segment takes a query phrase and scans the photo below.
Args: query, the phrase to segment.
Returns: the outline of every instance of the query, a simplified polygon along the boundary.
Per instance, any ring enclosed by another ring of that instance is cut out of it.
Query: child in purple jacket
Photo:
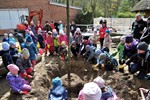
[[[14,64],[10,64],[6,67],[9,69],[8,75],[7,73],[6,80],[8,81],[9,85],[12,90],[12,92],[22,94],[26,94],[31,91],[31,86],[27,84],[29,84],[28,81],[25,80],[18,75],[19,68],[15,65]]]

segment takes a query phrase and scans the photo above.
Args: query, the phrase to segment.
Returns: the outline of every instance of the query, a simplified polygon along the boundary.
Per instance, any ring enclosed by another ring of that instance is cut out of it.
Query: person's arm
[[[38,52],[34,44],[33,45],[33,49],[36,55],[37,53],[38,55]]]
[[[20,73],[21,72],[24,72],[25,71],[23,66],[21,60],[18,58],[16,62],[16,64],[19,68]]]
[[[9,77],[8,82],[9,80],[9,84],[13,91],[20,93],[21,91],[22,90],[16,87],[16,83],[13,81],[17,80],[14,78],[10,79]]]
[[[94,52],[92,51],[91,50],[89,57],[88,56],[88,61],[90,61],[94,56]]]

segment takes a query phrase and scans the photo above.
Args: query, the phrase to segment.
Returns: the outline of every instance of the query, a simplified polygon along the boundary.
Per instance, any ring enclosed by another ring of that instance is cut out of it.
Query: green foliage
[[[135,17],[135,13],[129,12],[119,12],[117,16],[119,18],[134,18]]]
[[[75,22],[78,24],[92,24],[93,20],[92,17],[92,13],[90,12],[85,12],[87,13],[80,12],[80,13],[76,15]]]

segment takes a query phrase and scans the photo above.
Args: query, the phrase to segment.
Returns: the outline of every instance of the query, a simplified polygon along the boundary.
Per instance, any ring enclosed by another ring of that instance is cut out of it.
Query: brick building
[[[18,11],[18,9],[25,9],[29,12],[33,10],[40,10],[40,8],[43,9],[43,21],[42,19],[43,25],[47,19],[49,21],[54,20],[60,21],[58,20],[60,20],[64,23],[62,24],[66,24],[66,7],[65,5],[52,2],[49,0],[0,0],[0,10],[2,10],[7,9],[9,13],[8,15],[11,16],[9,11],[9,10],[16,9],[14,10]],[[82,9],[81,8],[75,7],[70,7],[70,20],[73,20],[78,12]],[[1,22],[0,30],[3,30],[7,28],[1,28],[2,24],[4,23],[6,22],[4,22],[2,23]],[[38,16],[35,16],[33,19],[35,22],[38,18]],[[0,16],[4,16],[2,12],[0,12]],[[1,20],[0,22],[5,20],[1,19],[0,19]],[[14,19],[14,18],[11,18],[11,20]],[[11,13],[14,14],[12,11]],[[7,25],[8,24],[4,25],[7,26]],[[15,17],[15,15],[13,16]]]

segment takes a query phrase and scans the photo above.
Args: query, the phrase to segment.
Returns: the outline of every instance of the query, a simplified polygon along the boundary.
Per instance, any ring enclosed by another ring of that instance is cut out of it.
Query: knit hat
[[[97,84],[93,82],[88,82],[90,83],[86,83],[83,88],[83,92],[84,100],[100,100],[100,99],[102,95],[102,94],[101,90]]]
[[[106,54],[105,53],[101,53],[99,57],[101,61],[102,60],[106,60]]]
[[[137,45],[137,49],[147,51],[148,49],[148,44],[145,42],[141,42]]]
[[[100,55],[102,51],[100,50],[96,50],[95,52],[95,56],[99,56]]]
[[[4,36],[8,36],[8,34],[6,33],[4,33]]]
[[[7,67],[8,69],[11,73],[16,75],[17,73],[18,75],[19,68],[14,64],[9,64]]]
[[[48,34],[52,34],[52,32],[50,31],[48,31]]]
[[[10,46],[16,46],[15,42],[11,41],[9,42]]]
[[[57,30],[55,29],[52,30],[53,33],[57,33]]]
[[[22,56],[25,58],[29,58],[30,54],[27,48],[24,48],[22,51]]]
[[[62,84],[62,80],[58,77],[52,79],[52,85],[55,87],[63,85]]]
[[[94,79],[93,82],[94,82],[101,88],[105,87],[105,83],[104,79],[100,78],[102,77],[98,77]]]
[[[38,32],[41,33],[42,32],[41,28],[38,28]]]
[[[56,37],[57,35],[57,33],[53,33],[53,37]]]
[[[121,36],[120,41],[121,43],[125,43],[125,36]]]
[[[26,40],[26,42],[32,42],[32,37],[30,36],[28,36]]]
[[[84,40],[88,40],[89,38],[89,36],[84,36],[83,38]]]
[[[81,28],[76,28],[76,32],[81,32],[80,29]]]
[[[76,43],[75,41],[72,41],[71,44],[72,45]]]
[[[146,19],[149,20],[150,20],[150,16]]]
[[[110,30],[106,30],[105,32],[109,34],[110,34]]]
[[[87,50],[85,51],[89,51],[90,49],[90,45],[86,45],[85,49]]]
[[[10,46],[7,42],[3,42],[2,45],[2,49],[5,51],[9,50]]]
[[[9,37],[13,37],[13,34],[11,33],[10,32]]]
[[[132,43],[133,41],[133,36],[131,35],[129,35],[125,37],[125,43]]]

